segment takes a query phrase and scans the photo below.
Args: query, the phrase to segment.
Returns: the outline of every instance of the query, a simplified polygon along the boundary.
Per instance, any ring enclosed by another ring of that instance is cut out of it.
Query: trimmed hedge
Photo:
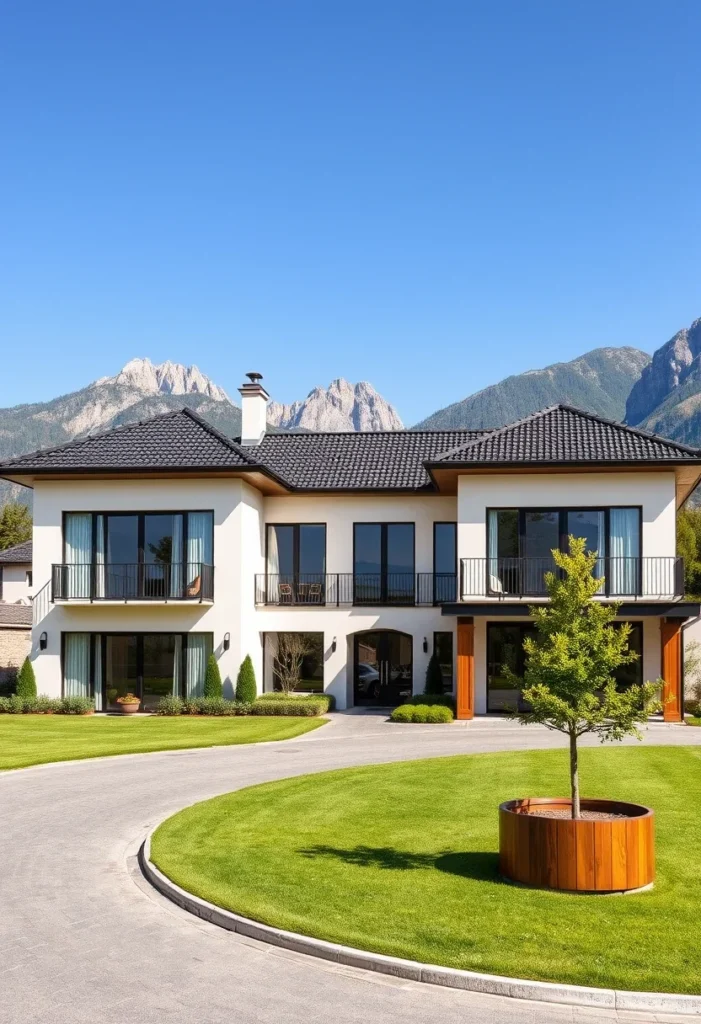
[[[442,704],[407,704],[394,708],[389,719],[394,722],[424,723],[435,724],[452,722],[454,717],[451,709]]]
[[[237,678],[235,695],[238,702],[245,703],[254,703],[257,693],[257,687],[254,668],[250,656],[246,655],[240,666]]]
[[[425,705],[434,706],[438,705],[443,706],[455,711],[455,701],[451,694],[422,694],[413,696],[405,701],[403,706],[410,705],[414,706]]]
[[[15,694],[9,697],[0,697],[0,713],[19,714],[68,714],[85,715],[94,711],[94,700],[87,698],[76,697],[50,698],[42,695],[31,698],[24,698],[19,694]]]
[[[205,697],[186,699],[169,695],[161,698],[156,707],[156,714],[163,716],[196,715],[231,716],[261,715],[293,717],[315,717],[326,713],[332,707],[332,697],[325,695],[315,695],[295,697],[286,697],[281,694],[267,694],[252,702],[231,701],[223,698],[211,698]]]
[[[259,695],[257,699],[261,701],[314,700],[324,700],[328,705],[327,710],[331,711],[335,710],[336,702],[334,695],[324,693],[287,695],[281,692],[270,692]]]

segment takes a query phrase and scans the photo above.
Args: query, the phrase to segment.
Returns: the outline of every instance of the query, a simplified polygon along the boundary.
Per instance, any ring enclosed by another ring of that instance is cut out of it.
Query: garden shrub
[[[60,699],[58,703],[57,712],[61,714],[84,715],[94,711],[94,699],[76,696],[68,696]]]
[[[437,653],[434,651],[429,660],[426,672],[424,691],[424,695],[442,695],[444,690],[442,673]]]
[[[309,717],[316,717],[326,713],[329,709],[330,701],[325,695],[311,695],[295,697],[286,697],[282,695],[268,695],[267,697],[257,699],[250,707],[250,714],[255,715]]]
[[[237,702],[251,704],[255,701],[257,692],[257,687],[254,668],[250,656],[246,655],[240,666],[237,678],[235,694]]]
[[[27,656],[23,663],[17,678],[16,691],[16,695],[24,699],[33,699],[37,697],[36,679],[32,663]]]
[[[16,693],[9,698],[8,712],[12,714],[20,714],[24,713],[25,699],[19,694]]]
[[[391,721],[396,722],[427,723],[433,724],[453,722],[453,710],[443,704],[432,704],[426,703],[407,703],[394,709],[390,716]]]
[[[184,708],[184,702],[181,697],[170,694],[162,697],[158,702],[155,709],[155,714],[163,716],[173,716],[182,715]]]
[[[270,701],[274,702],[295,700],[296,701],[323,701],[327,704],[325,711],[335,711],[336,701],[334,696],[326,693],[312,694],[289,695],[279,692],[263,693],[256,699],[259,701]]]
[[[218,664],[215,655],[211,654],[208,659],[204,683],[203,693],[205,698],[222,698],[222,682]]]

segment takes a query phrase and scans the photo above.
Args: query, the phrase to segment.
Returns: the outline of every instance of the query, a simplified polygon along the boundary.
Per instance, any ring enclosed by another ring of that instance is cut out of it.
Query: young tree
[[[697,715],[701,713],[701,644],[697,641],[692,641],[686,645],[684,653],[684,681],[687,698],[693,714]]]
[[[257,688],[254,669],[250,656],[246,655],[240,667],[237,678],[235,696],[237,701],[244,703],[252,703],[256,700]]]
[[[518,714],[521,723],[537,722],[569,736],[572,818],[580,818],[578,740],[585,733],[595,733],[601,741],[618,740],[627,735],[641,736],[636,724],[645,722],[649,714],[659,709],[658,682],[634,685],[624,692],[617,691],[614,674],[617,668],[635,661],[638,656],[627,648],[631,626],[627,623],[613,624],[621,603],[605,604],[592,598],[602,587],[602,577],[594,574],[598,553],[585,551],[585,539],[571,537],[569,554],[553,550],[553,558],[560,572],[545,575],[550,604],[530,608],[537,634],[524,640],[526,659],[523,697],[531,709]]]
[[[424,695],[442,695],[444,691],[442,673],[439,659],[435,649],[428,663],[425,680]]]
[[[26,657],[17,676],[16,695],[26,700],[36,699],[37,691],[35,675],[33,667],[29,657]]]
[[[5,549],[30,540],[32,535],[32,521],[31,514],[27,506],[17,501],[12,501],[5,504],[0,515],[0,551]]]
[[[222,682],[219,667],[215,655],[211,654],[208,659],[204,683],[203,693],[205,697],[222,698]]]
[[[277,636],[277,650],[274,656],[274,667],[282,692],[287,695],[297,689],[301,680],[301,674],[303,658],[314,651],[314,644],[309,634],[301,632],[279,632]]]

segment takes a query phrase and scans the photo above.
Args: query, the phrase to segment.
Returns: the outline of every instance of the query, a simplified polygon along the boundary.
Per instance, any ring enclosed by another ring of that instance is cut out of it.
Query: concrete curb
[[[174,883],[153,864],[150,858],[151,839],[156,826],[149,832],[139,852],[140,865],[146,878],[154,888],[181,908],[206,921],[233,932],[283,948],[341,964],[415,981],[487,994],[536,1001],[606,1009],[674,1014],[701,1014],[701,996],[676,994],[635,992],[524,980],[436,966],[364,951],[268,926],[226,910],[191,894]]]

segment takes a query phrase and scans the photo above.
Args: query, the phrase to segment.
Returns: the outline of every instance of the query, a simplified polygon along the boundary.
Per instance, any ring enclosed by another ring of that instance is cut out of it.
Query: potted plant
[[[517,715],[522,724],[540,723],[569,737],[570,798],[523,798],[500,805],[500,871],[505,877],[526,884],[559,889],[598,892],[623,891],[648,886],[654,879],[654,814],[648,807],[614,801],[580,799],[578,741],[586,733],[597,735],[602,742],[640,734],[637,727],[659,708],[658,683],[637,684],[620,693],[613,678],[617,667],[635,662],[637,655],[628,649],[629,623],[613,624],[621,604],[596,601],[605,581],[596,572],[598,555],[585,549],[585,539],[570,537],[570,553],[552,551],[558,572],[545,575],[550,604],[530,608],[537,634],[525,640],[526,664],[523,695],[527,708]]]
[[[141,703],[141,699],[132,693],[128,693],[122,696],[117,697],[116,702],[119,706],[121,713],[128,714],[138,713]]]

